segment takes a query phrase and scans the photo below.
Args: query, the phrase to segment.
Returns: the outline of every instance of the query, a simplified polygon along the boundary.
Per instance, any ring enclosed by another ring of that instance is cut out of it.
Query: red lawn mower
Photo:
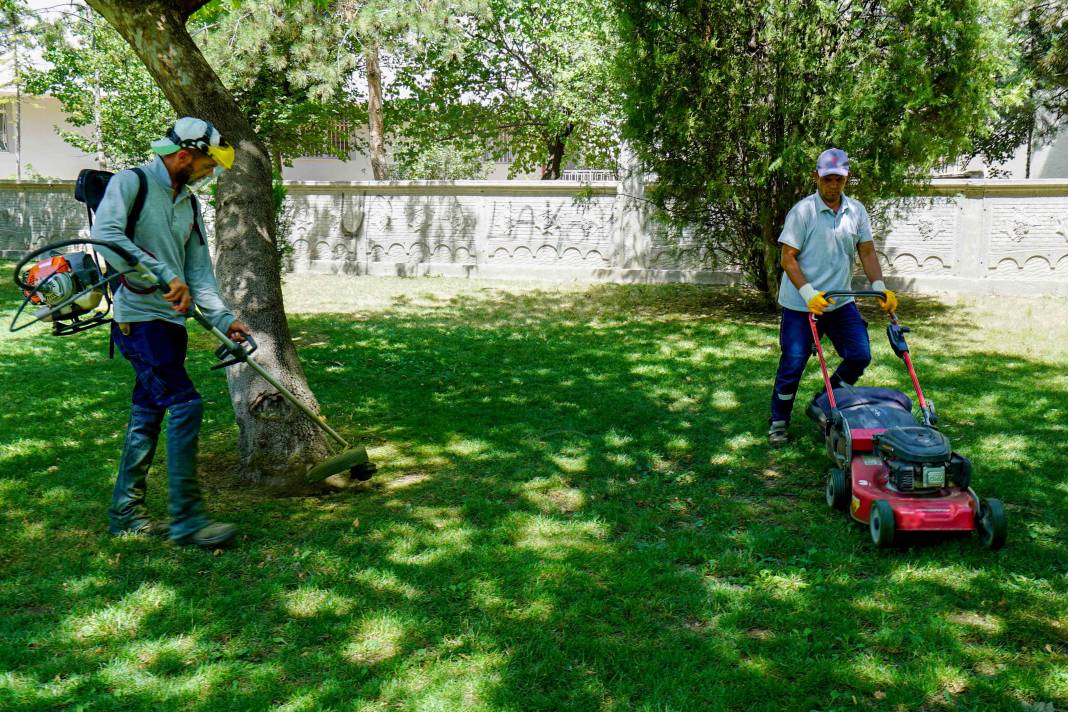
[[[905,334],[909,332],[891,311],[886,332],[892,350],[904,361],[914,386],[922,420],[922,424],[913,416],[911,399],[902,391],[886,388],[844,386],[833,390],[817,327],[817,317],[810,313],[809,320],[826,390],[809,404],[806,414],[818,424],[835,467],[831,471],[826,484],[826,501],[831,508],[849,511],[854,520],[868,524],[873,542],[881,549],[893,545],[897,532],[977,532],[983,545],[996,551],[1006,542],[1007,520],[1003,504],[998,499],[980,499],[970,486],[971,461],[952,450],[948,438],[936,428],[937,418],[933,403],[925,398],[910,356]],[[829,291],[825,297],[884,297],[882,291]]]

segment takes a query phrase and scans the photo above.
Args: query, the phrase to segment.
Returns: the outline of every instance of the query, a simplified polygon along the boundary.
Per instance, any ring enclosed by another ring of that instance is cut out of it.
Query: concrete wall
[[[641,176],[631,175],[620,182],[588,184],[513,181],[289,183],[290,269],[363,275],[436,275],[596,281],[734,283],[740,279],[734,272],[712,270],[699,243],[670,244],[659,235],[643,200]],[[1068,295],[1068,181],[942,180],[933,182],[929,197],[884,206],[887,219],[877,230],[877,246],[891,286],[907,291]],[[0,257],[14,258],[30,246],[86,233],[85,209],[73,200],[71,182],[21,183],[0,180]]]

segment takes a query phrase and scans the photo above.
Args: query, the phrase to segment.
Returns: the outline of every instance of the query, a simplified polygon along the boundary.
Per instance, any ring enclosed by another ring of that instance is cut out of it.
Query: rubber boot
[[[169,481],[171,525],[170,536],[175,542],[182,543],[209,523],[204,513],[203,501],[197,478],[197,460],[200,428],[203,414],[203,401],[199,398],[170,406],[167,430],[167,456]]]
[[[113,493],[113,499],[108,511],[110,533],[115,534],[141,530],[150,521],[145,506],[146,478],[154,457],[165,411],[132,405],[129,421]]]

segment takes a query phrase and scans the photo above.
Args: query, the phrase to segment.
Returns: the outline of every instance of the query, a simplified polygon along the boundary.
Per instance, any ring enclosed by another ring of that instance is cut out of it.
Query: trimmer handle
[[[198,308],[195,304],[191,304],[185,315],[199,323],[220,341],[220,345],[215,352],[216,357],[223,361],[212,366],[212,370],[228,367],[240,363],[247,362],[250,355],[256,351],[258,347],[255,340],[250,334],[246,334],[244,343],[235,342],[211,323]],[[166,282],[145,264],[140,262],[135,263],[131,255],[127,261],[135,265],[134,269],[148,281],[159,286],[166,286]],[[223,360],[229,356],[230,360]]]
[[[221,360],[226,358],[228,355],[232,357],[230,360],[226,360],[211,367],[211,370],[219,369],[247,361],[248,357],[256,351],[258,347],[255,340],[251,334],[245,334],[245,340],[243,343],[231,341],[233,348],[226,344],[221,344],[215,351],[216,357]]]

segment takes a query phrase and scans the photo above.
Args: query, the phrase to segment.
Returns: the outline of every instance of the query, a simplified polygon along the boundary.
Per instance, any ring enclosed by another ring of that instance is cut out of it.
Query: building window
[[[339,155],[348,156],[357,149],[353,133],[353,129],[349,122],[342,121],[337,123],[326,132],[326,142],[339,153],[324,154],[305,156],[307,158],[332,158],[336,159]]]

